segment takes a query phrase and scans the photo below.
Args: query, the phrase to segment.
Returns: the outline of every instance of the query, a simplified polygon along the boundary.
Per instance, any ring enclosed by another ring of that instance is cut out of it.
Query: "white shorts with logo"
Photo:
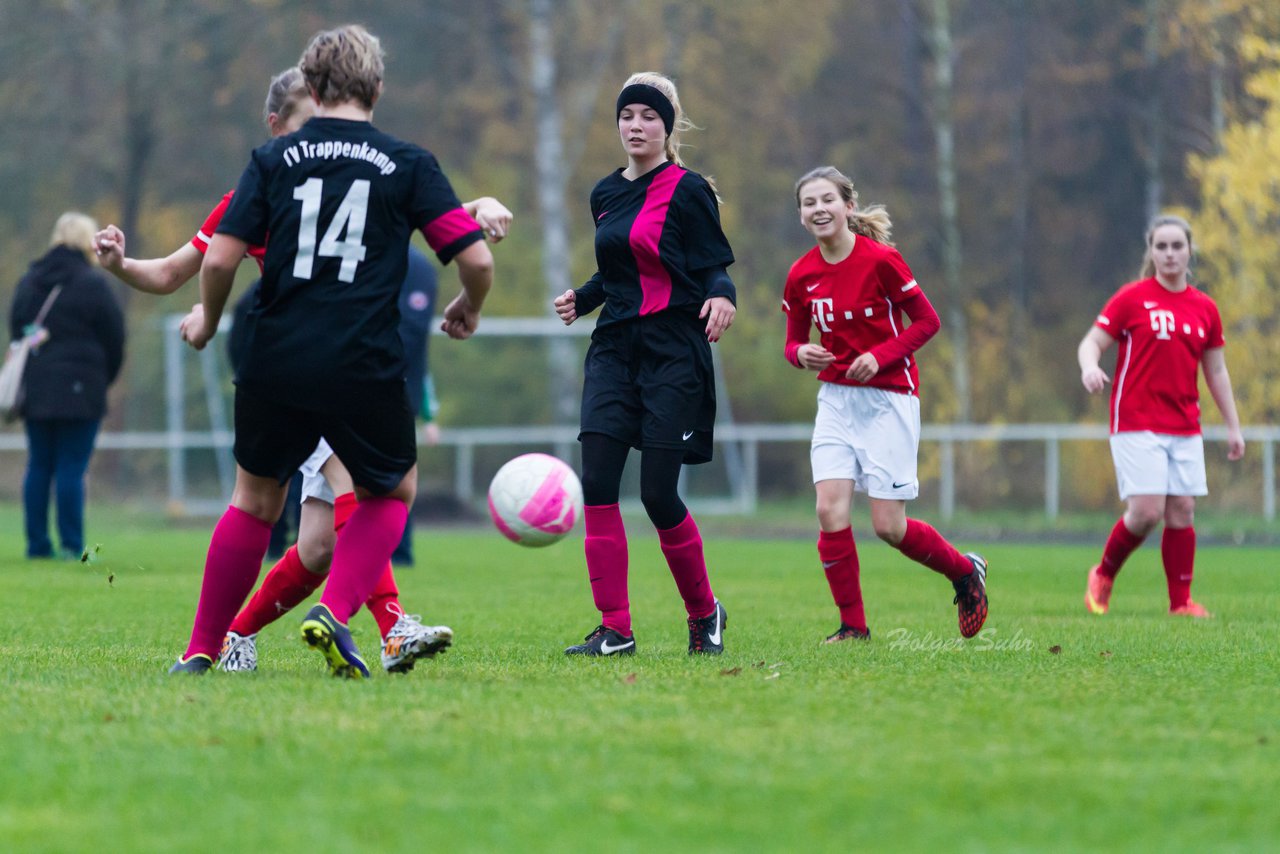
[[[837,479],[854,480],[855,488],[874,498],[909,500],[918,497],[917,456],[921,429],[919,399],[915,396],[864,386],[847,386],[823,381],[817,396],[818,407],[811,447],[811,461],[814,482]]]
[[[1114,433],[1110,438],[1110,445],[1117,476],[1120,498],[1123,500],[1135,495],[1203,496],[1208,494],[1202,435],[1161,434],[1148,431]]]
[[[334,453],[325,439],[321,438],[316,448],[308,459],[300,466],[300,470],[303,475],[303,484],[301,492],[301,500],[304,504],[308,498],[314,498],[334,506],[336,498],[332,488],[322,473],[322,467]]]

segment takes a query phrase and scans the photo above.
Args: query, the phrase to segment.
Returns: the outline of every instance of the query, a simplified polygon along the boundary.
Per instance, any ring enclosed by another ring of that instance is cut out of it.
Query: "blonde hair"
[[[282,124],[288,121],[301,101],[308,97],[307,83],[299,67],[292,67],[276,75],[270,82],[264,105],[263,116],[264,122],[271,128],[270,116],[275,114],[278,122]]]
[[[1195,248],[1191,228],[1188,222],[1181,217],[1170,214],[1160,214],[1152,219],[1146,231],[1145,238],[1146,246],[1139,278],[1143,280],[1154,277],[1156,272],[1155,264],[1151,256],[1152,243],[1155,231],[1162,226],[1171,225],[1179,227],[1183,232],[1186,238],[1189,251],[1194,255]]]
[[[56,222],[51,235],[50,247],[65,246],[81,251],[91,263],[97,259],[94,247],[94,237],[99,228],[96,221],[88,215],[79,212],[71,211],[62,214]]]
[[[301,57],[299,65],[309,90],[314,91],[322,104],[333,105],[355,99],[371,110],[377,99],[384,72],[384,53],[378,38],[359,25],[353,24],[318,33],[314,36]]]
[[[682,108],[674,81],[665,75],[652,71],[641,71],[633,74],[627,79],[622,88],[636,84],[652,86],[670,101],[674,111],[674,120],[671,132],[666,137],[664,151],[667,160],[683,168],[687,168],[680,155],[681,144],[680,139],[683,132],[698,129],[687,116]],[[704,176],[716,197],[717,203],[723,203],[714,181],[710,176]]]
[[[806,184],[816,180],[827,180],[834,185],[845,203],[853,203],[854,209],[847,219],[848,227],[852,232],[888,246],[894,246],[891,237],[892,224],[886,208],[881,204],[870,205],[860,209],[857,204],[858,194],[851,179],[832,166],[822,166],[811,170],[803,175],[795,184],[796,205],[799,209],[801,191]]]

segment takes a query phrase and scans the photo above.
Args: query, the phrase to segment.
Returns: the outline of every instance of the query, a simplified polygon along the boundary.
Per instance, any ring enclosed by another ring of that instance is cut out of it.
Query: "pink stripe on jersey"
[[[481,230],[479,224],[463,208],[459,207],[446,212],[422,227],[422,232],[433,251],[439,252],[457,240],[469,234]]]
[[[644,315],[659,311],[669,306],[672,287],[670,275],[661,262],[659,244],[671,200],[676,187],[686,170],[673,163],[654,178],[647,191],[645,201],[631,228],[630,243],[636,263],[642,290],[642,298],[639,314]]]

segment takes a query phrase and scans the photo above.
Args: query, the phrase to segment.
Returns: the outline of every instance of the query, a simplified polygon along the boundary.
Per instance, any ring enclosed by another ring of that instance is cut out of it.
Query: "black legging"
[[[641,500],[650,519],[658,530],[672,529],[683,522],[688,512],[678,493],[677,485],[684,455],[681,449],[648,449],[641,453]],[[619,502],[620,482],[630,445],[599,433],[584,433],[582,437],[582,482],[584,503],[589,506],[609,505]]]

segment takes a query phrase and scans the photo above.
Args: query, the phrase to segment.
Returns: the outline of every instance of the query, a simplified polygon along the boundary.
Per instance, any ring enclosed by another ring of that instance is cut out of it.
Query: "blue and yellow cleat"
[[[317,604],[308,612],[301,625],[302,639],[310,646],[317,649],[324,655],[333,676],[345,678],[369,678],[370,672],[355,646],[348,628],[337,621],[328,608],[322,604]]]
[[[203,675],[213,666],[213,659],[207,655],[198,653],[185,658],[180,658],[171,667],[167,673],[171,674]]]

